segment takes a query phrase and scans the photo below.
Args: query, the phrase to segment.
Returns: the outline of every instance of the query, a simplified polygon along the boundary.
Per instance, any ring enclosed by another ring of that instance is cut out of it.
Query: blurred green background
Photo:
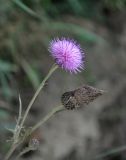
[[[61,89],[53,83],[54,87],[51,86],[51,81],[45,87],[45,96],[52,95],[54,91],[61,94],[56,97],[53,97],[56,105],[57,100],[64,90],[71,89],[86,82],[91,85],[98,86],[109,91],[110,94],[102,100],[98,102],[98,106],[102,106],[101,109],[96,107],[95,114],[95,118],[99,127],[99,135],[97,146],[95,146],[89,143],[89,149],[85,147],[85,151],[80,153],[71,147],[70,151],[59,158],[53,157],[55,159],[65,159],[73,160],[90,159],[95,155],[99,155],[101,151],[112,150],[114,147],[126,144],[125,127],[125,114],[122,117],[122,113],[125,113],[125,96],[126,96],[125,79],[126,64],[125,63],[126,57],[125,53],[126,49],[126,0],[0,0],[0,131],[0,136],[2,137],[0,141],[0,160],[4,156],[7,151],[10,144],[4,142],[12,135],[4,128],[13,128],[15,124],[15,118],[18,112],[18,95],[21,94],[22,99],[24,106],[24,110],[34,92],[53,63],[53,61],[48,51],[48,47],[50,40],[56,37],[68,37],[76,39],[80,43],[86,54],[85,70],[79,75],[72,76],[71,80],[69,75],[63,71],[59,71],[55,76],[59,78],[62,75],[63,82],[68,83],[61,86]],[[44,112],[41,107],[35,108],[31,114],[30,120],[27,124],[35,123],[34,117],[40,112]],[[107,160],[115,160],[125,159],[125,154],[119,152],[119,153],[107,157]],[[90,151],[92,157],[85,153],[86,149]],[[43,159],[49,159],[48,154],[43,156]],[[115,126],[115,122],[119,119],[118,126]],[[33,155],[29,154],[26,158],[32,158]],[[119,132],[114,138],[115,130]],[[40,100],[37,105],[37,106],[41,106]],[[82,143],[85,145],[86,141]],[[51,80],[55,81],[55,78]],[[113,109],[114,106],[117,109]]]

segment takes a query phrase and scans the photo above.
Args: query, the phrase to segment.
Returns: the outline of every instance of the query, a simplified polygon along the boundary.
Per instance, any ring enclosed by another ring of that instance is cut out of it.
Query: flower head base
[[[79,45],[73,40],[68,39],[64,38],[60,39],[56,39],[51,41],[50,45],[49,50],[52,56],[55,60],[56,63],[63,69],[72,73],[74,72],[75,73],[79,72],[83,67],[83,60],[84,54],[81,49]]]

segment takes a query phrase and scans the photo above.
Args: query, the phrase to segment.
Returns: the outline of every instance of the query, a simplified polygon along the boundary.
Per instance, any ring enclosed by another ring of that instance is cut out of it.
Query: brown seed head
[[[81,104],[88,104],[98,97],[99,96],[103,94],[105,92],[102,90],[100,90],[96,88],[86,85],[85,85],[81,87],[72,91],[66,92],[62,95],[61,100],[62,103],[66,109],[74,109],[80,107]]]

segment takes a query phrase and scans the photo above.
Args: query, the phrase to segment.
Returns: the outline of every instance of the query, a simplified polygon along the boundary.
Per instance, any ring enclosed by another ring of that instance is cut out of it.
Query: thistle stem
[[[16,160],[17,160],[26,153],[32,150],[30,147],[28,147],[23,150],[23,151],[19,153],[15,159]]]
[[[12,154],[15,150],[17,148],[18,144],[15,144],[13,143],[10,149],[5,157],[5,159],[3,160],[8,160],[11,156]]]
[[[25,121],[29,112],[29,111],[34,103],[39,94],[43,87],[44,87],[45,83],[52,74],[58,67],[57,65],[53,65],[49,72],[42,82],[41,83],[39,87],[35,93],[28,106],[26,110],[20,125],[21,127],[22,128]]]
[[[30,135],[32,133],[42,125],[47,121],[54,115],[58,112],[64,110],[65,109],[64,106],[60,105],[62,106],[60,106],[53,108],[51,112],[50,112],[42,119],[35,125],[33,126],[30,132]]]
[[[44,87],[45,83],[52,74],[58,67],[58,66],[54,64],[50,70],[49,72],[41,83],[39,87],[32,98],[25,112],[22,120],[19,126],[20,127],[17,133],[16,134],[17,139],[18,138],[20,134],[22,128],[29,112],[31,108],[39,94],[43,87]],[[8,160],[11,156],[19,144],[15,144],[15,140],[14,138],[14,143],[12,145],[5,158],[5,160]]]
[[[58,112],[65,110],[64,106],[60,105],[61,106],[56,107],[51,110],[51,112],[50,112],[43,118],[35,125],[34,125],[30,131],[27,135],[28,136],[24,136],[26,137],[18,144],[17,145],[17,146],[12,146],[11,148],[9,153],[8,151],[8,154],[5,159],[6,160],[8,160],[11,155],[17,147],[24,142],[27,138],[28,137],[37,129],[51,118],[53,117],[51,116],[53,116]],[[29,149],[24,150],[23,152],[19,153],[18,157],[17,155],[18,158],[24,154],[25,153],[29,151]]]
[[[53,108],[51,112],[50,112],[43,118],[35,125],[34,125],[27,135],[26,137],[25,135],[25,137],[22,141],[21,143],[23,143],[26,139],[28,137],[37,129],[51,118],[53,117],[51,116],[53,116],[58,112],[63,111],[61,110],[65,110],[64,106],[60,105],[60,106]],[[16,158],[17,159],[23,155],[24,154],[30,151],[32,149],[29,148],[24,149],[22,152],[20,152]]]

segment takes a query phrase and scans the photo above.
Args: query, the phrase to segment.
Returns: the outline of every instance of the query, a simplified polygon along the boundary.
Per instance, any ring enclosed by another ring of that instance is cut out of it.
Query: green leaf
[[[80,26],[70,23],[54,22],[55,23],[51,23],[49,27],[49,29],[54,30],[60,30],[67,31],[76,35],[76,37],[77,35],[79,39],[92,43],[93,42],[99,41],[101,42],[105,42],[105,40],[100,36]],[[51,29],[50,27],[51,25]]]
[[[16,65],[6,61],[2,60],[0,60],[0,72],[13,72],[17,71],[17,66]]]
[[[0,72],[0,76],[1,88],[2,91],[5,96],[5,98],[9,100],[9,99],[15,95],[14,91],[10,88],[9,84],[5,75],[3,72]]]
[[[20,0],[13,0],[14,3],[18,6],[24,11],[30,15],[36,18],[42,19],[41,18],[35,11],[34,11],[27,6]]]

